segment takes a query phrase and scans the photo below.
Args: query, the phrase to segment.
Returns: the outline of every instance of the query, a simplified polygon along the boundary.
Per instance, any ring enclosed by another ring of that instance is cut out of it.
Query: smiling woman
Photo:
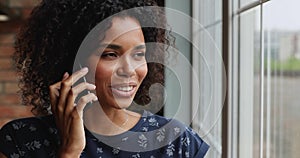
[[[156,115],[144,110],[140,113],[126,109],[134,102],[141,104],[147,104],[151,101],[148,92],[151,85],[155,83],[164,83],[164,69],[163,62],[168,46],[172,46],[172,39],[167,30],[161,28],[161,23],[166,24],[164,13],[157,7],[155,2],[151,0],[89,0],[85,1],[79,0],[44,0],[38,7],[34,9],[28,22],[21,31],[16,42],[16,51],[14,57],[18,71],[21,76],[20,84],[24,103],[34,105],[33,112],[39,116],[15,120],[5,125],[0,131],[0,157],[137,157],[204,157],[208,149],[208,145],[190,128],[175,120]],[[98,33],[92,33],[92,37],[88,43],[90,47],[77,54],[86,38],[95,27]],[[80,70],[72,71],[78,60],[80,61]],[[100,28],[95,26],[103,21],[107,21]],[[155,45],[151,46],[147,43],[159,43],[167,46]],[[126,11],[138,7],[132,11]],[[153,27],[142,27],[148,25]],[[86,108],[87,104],[92,105]]]
[[[89,64],[97,63],[95,77],[95,81],[96,89],[98,96],[100,104],[108,107],[103,109],[109,109],[109,107],[115,107],[116,105],[120,108],[126,108],[130,105],[133,100],[138,88],[139,88],[147,73],[147,65],[145,55],[146,49],[144,37],[141,27],[138,21],[135,19],[127,17],[123,18],[117,18],[117,17],[112,20],[112,24],[111,28],[106,31],[107,36],[103,40],[100,45],[100,53],[98,50],[97,54],[93,54],[88,58],[87,62],[88,68],[93,66]],[[111,39],[113,34],[120,35],[116,39]],[[98,54],[102,55],[99,60]]]

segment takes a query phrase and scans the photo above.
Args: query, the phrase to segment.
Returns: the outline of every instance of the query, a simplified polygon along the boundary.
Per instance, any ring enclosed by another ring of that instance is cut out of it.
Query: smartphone
[[[88,90],[84,90],[84,91],[80,93],[77,97],[76,101],[77,103],[79,99],[85,95],[92,93]],[[86,83],[87,81],[85,76],[84,76],[76,83],[78,84],[84,82]],[[91,107],[93,103],[91,100],[89,103],[88,102],[84,109],[84,111]],[[83,68],[81,64],[79,62],[78,64],[79,70],[81,70]]]

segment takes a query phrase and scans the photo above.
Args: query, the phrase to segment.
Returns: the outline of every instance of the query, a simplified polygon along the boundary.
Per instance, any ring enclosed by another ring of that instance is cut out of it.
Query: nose
[[[131,77],[135,75],[135,68],[133,62],[134,61],[131,61],[129,57],[123,56],[122,56],[120,60],[119,61],[119,62],[116,73],[117,73],[118,76],[127,78]]]

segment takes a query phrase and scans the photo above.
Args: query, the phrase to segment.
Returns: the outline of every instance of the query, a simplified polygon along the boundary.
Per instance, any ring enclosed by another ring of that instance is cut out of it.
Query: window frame
[[[264,132],[264,98],[263,94],[264,88],[264,64],[261,64],[264,62],[263,41],[264,35],[262,31],[263,23],[263,4],[270,0],[260,0],[254,1],[246,5],[242,6],[240,4],[240,0],[223,0],[223,34],[222,47],[224,63],[226,68],[226,72],[228,75],[228,86],[225,104],[224,104],[222,121],[222,158],[235,158],[240,156],[239,145],[239,119],[240,117],[239,112],[239,108],[240,98],[239,93],[241,85],[239,75],[240,77],[240,52],[239,54],[240,46],[240,32],[241,22],[240,15],[256,7],[260,7],[260,47],[260,90],[261,94],[259,98],[260,102],[260,114],[259,118],[260,122],[259,151],[260,158],[262,158],[264,150],[263,148]]]

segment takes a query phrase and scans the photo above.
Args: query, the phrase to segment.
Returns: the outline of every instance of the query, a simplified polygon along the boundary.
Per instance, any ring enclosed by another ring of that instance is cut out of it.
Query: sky
[[[263,11],[264,15],[264,26],[266,29],[270,29],[275,30],[273,29],[279,30],[296,31],[300,31],[300,0],[272,0],[266,3]]]

